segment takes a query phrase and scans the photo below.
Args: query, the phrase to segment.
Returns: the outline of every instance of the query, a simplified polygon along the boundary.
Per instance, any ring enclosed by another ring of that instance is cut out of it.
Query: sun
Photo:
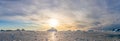
[[[56,28],[54,27],[58,26],[59,23],[57,19],[50,19],[49,18],[48,23],[50,26]]]

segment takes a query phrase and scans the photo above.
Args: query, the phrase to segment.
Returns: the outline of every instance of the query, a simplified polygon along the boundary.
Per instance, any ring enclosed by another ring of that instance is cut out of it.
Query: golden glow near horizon
[[[59,25],[59,23],[57,19],[50,19],[49,21],[48,19],[48,23],[51,27],[55,27],[54,28]]]

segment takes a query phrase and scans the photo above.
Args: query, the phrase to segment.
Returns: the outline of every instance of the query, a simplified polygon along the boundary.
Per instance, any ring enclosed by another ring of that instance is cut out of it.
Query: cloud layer
[[[110,29],[115,27],[111,25],[117,25],[115,24],[119,25],[120,21],[120,15],[119,17],[120,13],[119,15],[120,7],[119,9],[120,5],[119,0],[1,0],[0,3],[0,20],[6,20],[19,21],[26,22],[24,23],[30,22],[41,25],[44,24],[46,24],[46,20],[50,19],[51,18],[55,18],[61,21],[61,23],[66,24],[70,24],[74,23],[73,27],[71,28],[81,29],[81,30],[83,29],[85,30],[88,29],[86,30],[91,29],[95,29],[99,30],[97,29],[108,30],[106,29],[112,30]],[[69,27],[66,27],[66,29],[69,29]],[[114,28],[118,28],[120,27],[116,27]]]

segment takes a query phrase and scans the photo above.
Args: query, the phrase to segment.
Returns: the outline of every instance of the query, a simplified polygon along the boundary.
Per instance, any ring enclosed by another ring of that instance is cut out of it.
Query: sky
[[[51,19],[55,19],[59,21],[59,26],[56,27],[57,30],[92,30],[90,29],[95,30],[109,30],[109,31],[113,29],[120,29],[120,18],[119,14],[120,8],[120,0],[0,0],[0,29],[21,29],[23,28],[29,30],[46,30],[50,28],[51,28],[48,24],[47,20],[48,22]]]

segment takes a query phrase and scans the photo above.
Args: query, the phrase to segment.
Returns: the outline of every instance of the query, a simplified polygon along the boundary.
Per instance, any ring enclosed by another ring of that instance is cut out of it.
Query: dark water
[[[40,31],[11,31],[9,32],[0,32],[0,41],[120,41],[120,33],[118,32],[84,32],[78,31],[80,32],[72,31],[64,31],[54,32]]]

